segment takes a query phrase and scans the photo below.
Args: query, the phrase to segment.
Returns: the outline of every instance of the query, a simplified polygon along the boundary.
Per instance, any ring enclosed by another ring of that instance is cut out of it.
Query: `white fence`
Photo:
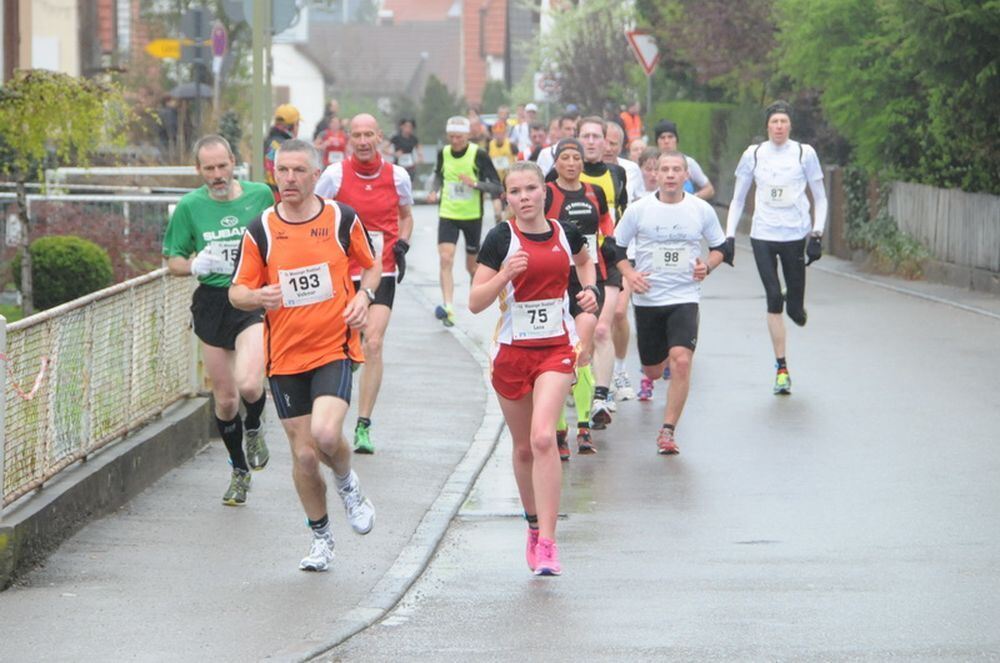
[[[893,182],[889,202],[889,211],[902,230],[924,244],[936,259],[946,262],[1000,273],[1000,196],[939,188],[917,184]]]
[[[0,332],[0,382],[4,396],[0,403],[0,489],[3,507],[40,486],[63,469],[138,428],[176,401],[198,391],[197,344],[188,326],[188,309],[195,279],[170,277],[165,269],[160,269],[6,326],[5,335]],[[0,316],[0,331],[5,323]]]

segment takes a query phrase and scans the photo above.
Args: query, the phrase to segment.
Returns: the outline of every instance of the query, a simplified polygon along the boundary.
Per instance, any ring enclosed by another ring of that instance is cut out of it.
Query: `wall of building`
[[[311,139],[313,130],[322,117],[326,100],[323,75],[315,63],[301,54],[293,44],[273,44],[272,55],[274,66],[272,77],[275,86],[287,87],[287,101],[298,108],[302,118],[299,137],[307,140]]]

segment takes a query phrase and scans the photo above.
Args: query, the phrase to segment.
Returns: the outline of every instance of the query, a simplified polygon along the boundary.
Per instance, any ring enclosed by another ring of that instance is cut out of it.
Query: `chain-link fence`
[[[188,325],[188,308],[195,279],[170,277],[165,269],[160,269],[6,326],[6,345],[0,344],[5,410],[0,408],[0,485],[4,506],[40,486],[64,468],[128,434],[161,413],[167,406],[197,391],[197,346]]]

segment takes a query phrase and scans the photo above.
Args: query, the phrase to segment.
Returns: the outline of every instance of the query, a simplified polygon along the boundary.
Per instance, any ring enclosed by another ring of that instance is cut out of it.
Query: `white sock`
[[[614,373],[620,373],[626,371],[625,363],[625,359],[620,359],[616,357],[614,361]]]
[[[336,487],[340,492],[346,489],[350,486],[353,472],[349,471],[348,474],[342,477],[338,475],[334,471],[334,476]]]

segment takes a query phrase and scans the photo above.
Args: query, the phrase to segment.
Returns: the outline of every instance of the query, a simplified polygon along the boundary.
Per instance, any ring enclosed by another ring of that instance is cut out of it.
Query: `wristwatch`
[[[588,285],[584,287],[584,290],[590,290],[599,301],[600,298],[600,290],[594,285]]]
[[[376,298],[375,292],[370,288],[363,288],[362,290],[365,294],[369,300],[369,304],[373,304],[375,302]]]

